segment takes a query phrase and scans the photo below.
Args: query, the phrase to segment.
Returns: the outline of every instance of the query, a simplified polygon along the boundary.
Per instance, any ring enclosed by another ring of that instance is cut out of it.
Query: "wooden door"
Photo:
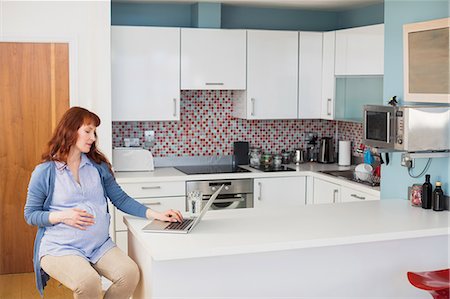
[[[42,153],[59,118],[69,108],[69,72],[68,59],[69,51],[68,44],[38,43],[19,43],[1,42],[0,47],[0,209],[1,213],[0,222],[0,274],[28,272],[33,271],[32,260],[33,246],[36,228],[29,226],[24,219],[23,212],[30,176],[35,166],[40,163]]]

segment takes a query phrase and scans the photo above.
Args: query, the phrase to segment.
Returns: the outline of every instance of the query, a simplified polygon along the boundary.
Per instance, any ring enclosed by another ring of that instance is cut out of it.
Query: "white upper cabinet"
[[[182,28],[181,33],[181,89],[194,90],[246,90],[246,30],[206,29],[196,29]]]
[[[298,102],[297,98],[298,70],[298,33],[290,31],[250,30],[247,33],[247,90],[237,102],[234,111],[234,116],[249,119],[293,119],[297,118],[297,108]]]
[[[179,120],[180,88],[180,28],[171,28],[132,26],[112,26],[111,34],[112,80],[112,121],[146,121],[169,120]]]
[[[323,32],[323,44],[322,77],[322,95],[321,118],[330,120],[334,119],[335,90],[335,37],[336,31],[331,31],[329,32]]]
[[[298,86],[299,90],[298,105],[298,119],[316,119],[321,118],[322,96],[322,72],[323,38],[323,32],[299,32],[299,77]]]
[[[374,25],[354,28],[341,30],[336,31],[336,52],[335,75],[384,75],[384,24],[380,24],[378,25]]]

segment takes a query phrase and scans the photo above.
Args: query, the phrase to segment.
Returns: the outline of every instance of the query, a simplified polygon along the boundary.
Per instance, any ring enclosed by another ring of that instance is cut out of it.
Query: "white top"
[[[449,235],[449,211],[437,212],[416,207],[411,207],[409,202],[405,200],[382,200],[380,201],[354,202],[335,204],[329,204],[251,209],[237,209],[231,210],[209,211],[193,231],[187,235],[156,233],[145,233],[140,231],[149,221],[132,217],[126,217],[124,221],[133,235],[145,248],[149,256],[158,261],[252,253],[361,243],[444,235]]]
[[[336,164],[304,163],[299,165],[289,164],[288,166],[296,171],[265,172],[246,166],[240,166],[252,172],[236,173],[202,174],[188,175],[172,167],[158,168],[150,172],[116,172],[115,175],[118,183],[133,183],[156,182],[181,181],[210,180],[232,179],[251,178],[289,177],[304,176],[316,177],[334,183],[352,188],[372,195],[379,196],[380,187],[372,187],[359,183],[344,179],[340,179],[335,177],[318,172],[318,171],[337,170],[347,170],[352,168],[348,166],[339,166]]]

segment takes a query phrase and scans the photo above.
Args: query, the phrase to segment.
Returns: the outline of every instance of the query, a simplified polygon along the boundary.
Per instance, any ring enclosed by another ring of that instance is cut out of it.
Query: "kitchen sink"
[[[319,171],[322,173],[327,174],[340,178],[342,178],[350,180],[354,180],[354,171],[352,170],[338,170],[334,171]]]
[[[318,171],[321,173],[327,174],[335,177],[349,180],[367,185],[372,186],[379,186],[379,181],[376,182],[372,181],[366,181],[360,180],[355,178],[354,174],[354,170],[335,170],[333,171]]]

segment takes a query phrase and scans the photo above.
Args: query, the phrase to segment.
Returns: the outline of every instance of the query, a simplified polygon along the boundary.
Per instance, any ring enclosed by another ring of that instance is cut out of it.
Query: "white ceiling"
[[[199,0],[195,1],[189,0],[168,0],[164,1],[158,0],[113,0],[113,2],[140,3],[176,3],[191,4],[199,2],[219,3],[243,6],[271,7],[274,8],[288,8],[312,10],[338,11],[367,6],[375,4],[380,4],[384,2],[384,0]]]

